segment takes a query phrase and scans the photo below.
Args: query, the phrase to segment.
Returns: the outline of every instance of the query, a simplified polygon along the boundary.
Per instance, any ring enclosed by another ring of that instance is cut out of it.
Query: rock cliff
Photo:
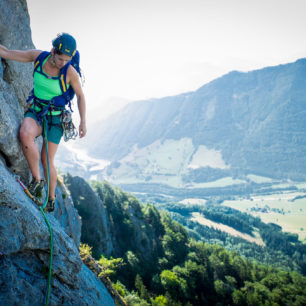
[[[82,217],[83,226],[82,227],[82,242],[86,243],[93,247],[93,254],[96,258],[100,258],[101,254],[108,256],[119,257],[124,257],[127,251],[132,250],[140,257],[149,262],[154,260],[158,238],[158,235],[146,219],[143,212],[143,206],[132,196],[114,188],[106,182],[97,184],[100,186],[92,189],[84,179],[66,174],[64,178],[65,183],[70,192],[76,208]],[[124,215],[125,220],[121,217]]]
[[[66,185],[70,192],[76,208],[82,217],[82,233],[81,231],[82,242],[88,244],[93,247],[93,255],[98,259],[102,253],[103,254],[108,256],[113,254],[114,249],[108,215],[102,202],[85,180],[79,177],[72,177],[71,175],[67,174],[64,179]]]
[[[1,59],[0,66],[0,305],[42,305],[45,299],[50,253],[50,236],[48,227],[42,214],[36,206],[25,194],[16,180],[16,175],[20,176],[26,183],[31,176],[18,139],[18,132],[23,116],[26,98],[32,86],[32,64],[17,63]],[[50,305],[115,305],[114,301],[100,280],[83,263],[80,257],[78,248],[81,234],[81,220],[63,183],[59,182],[56,192],[58,201],[54,212],[47,215],[53,231],[53,260]],[[26,1],[17,0],[0,0],[0,43],[11,49],[29,49],[34,47],[31,38],[31,33]]]

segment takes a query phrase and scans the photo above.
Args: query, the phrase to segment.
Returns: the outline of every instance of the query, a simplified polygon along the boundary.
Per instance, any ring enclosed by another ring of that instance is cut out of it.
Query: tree
[[[143,283],[142,279],[139,274],[137,274],[135,280],[135,287],[137,290],[141,299],[143,299],[147,301],[151,300],[150,299],[149,293],[147,289]]]
[[[188,246],[187,246],[189,238],[187,233],[183,226],[176,222],[177,221],[172,221],[167,218],[163,220],[165,228],[165,234],[163,238],[162,244],[164,249],[165,254],[170,264],[174,266],[175,265],[182,263],[185,259],[188,252]]]
[[[165,289],[170,295],[174,300],[182,301],[185,299],[187,286],[185,279],[178,277],[173,271],[167,270],[163,270],[160,276],[162,285],[163,285]]]
[[[162,295],[157,296],[152,302],[152,305],[155,306],[165,306],[169,305],[169,303],[166,297]]]
[[[112,258],[112,257],[109,259],[102,255],[99,261],[97,262],[104,268],[103,271],[100,276],[109,276],[115,273],[118,268],[124,265],[124,262],[122,258]]]

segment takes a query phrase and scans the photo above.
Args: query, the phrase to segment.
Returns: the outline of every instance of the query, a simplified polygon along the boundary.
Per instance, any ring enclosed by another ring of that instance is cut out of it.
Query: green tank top
[[[34,94],[37,98],[50,101],[53,97],[57,96],[62,95],[62,93],[59,82],[59,79],[52,79],[52,76],[48,77],[48,76],[45,72],[41,71],[36,71],[34,74]],[[42,67],[43,70],[43,66],[50,56],[48,56],[44,61],[41,67]],[[40,73],[43,72],[44,74]]]

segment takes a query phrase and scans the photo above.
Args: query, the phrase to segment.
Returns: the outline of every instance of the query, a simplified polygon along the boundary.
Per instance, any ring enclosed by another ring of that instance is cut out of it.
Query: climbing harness
[[[74,140],[77,138],[78,134],[77,130],[74,124],[73,124],[71,112],[69,110],[56,108],[49,103],[47,104],[40,104],[35,97],[32,103],[28,106],[27,112],[32,112],[39,123],[41,123],[43,119],[46,115],[49,115],[50,122],[49,123],[49,130],[53,126],[58,126],[63,129],[64,142],[66,142],[71,139]],[[61,120],[61,124],[56,124],[52,122],[52,116],[60,116]]]
[[[63,107],[57,107],[53,105],[52,100],[50,101],[40,99],[36,97],[31,97],[32,101],[29,102],[30,96],[27,101],[28,103],[28,107],[26,112],[32,112],[35,116],[38,122],[38,123],[42,123],[42,119],[47,115],[52,116],[60,115],[64,109]],[[51,116],[51,118],[52,121],[52,117]]]
[[[47,217],[45,213],[45,210],[47,205],[49,193],[49,185],[50,180],[49,169],[48,143],[46,131],[47,127],[47,122],[46,117],[42,117],[43,123],[43,134],[45,143],[47,159],[47,189],[46,196],[44,204],[43,204],[35,197],[31,194],[27,188],[21,181],[17,176],[17,180],[23,189],[24,191],[33,202],[37,205],[38,205],[41,212],[42,213],[49,230],[50,236],[50,254],[49,265],[48,280],[46,293],[45,300],[45,305],[48,306],[50,297],[51,289],[52,268],[53,252],[53,234],[51,226]]]

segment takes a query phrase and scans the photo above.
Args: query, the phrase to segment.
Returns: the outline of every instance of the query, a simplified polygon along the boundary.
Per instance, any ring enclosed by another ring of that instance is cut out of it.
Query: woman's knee
[[[24,143],[30,142],[35,140],[35,139],[41,132],[41,127],[37,125],[33,118],[25,118],[20,128],[19,133],[20,140]]]
[[[23,143],[33,140],[34,140],[34,138],[28,130],[23,126],[21,126],[19,131],[19,135],[20,139],[22,142]]]

